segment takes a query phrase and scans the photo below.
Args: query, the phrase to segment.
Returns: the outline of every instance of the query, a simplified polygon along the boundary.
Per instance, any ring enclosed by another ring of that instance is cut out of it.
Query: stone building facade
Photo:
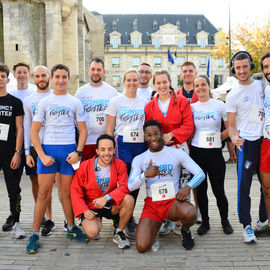
[[[107,81],[119,90],[123,89],[123,73],[130,68],[136,68],[141,63],[145,62],[150,64],[153,71],[164,69],[169,71],[171,75],[173,86],[177,89],[179,82],[179,73],[181,64],[185,61],[193,61],[197,68],[198,74],[207,74],[208,59],[210,60],[209,73],[212,84],[222,84],[226,79],[228,74],[228,70],[224,59],[215,59],[210,53],[215,46],[217,29],[202,15],[160,15],[148,14],[144,15],[138,14],[116,14],[112,15],[103,15],[103,20],[106,26],[105,33],[105,64],[107,71]],[[170,62],[168,58],[168,49],[171,57],[175,63]]]
[[[0,58],[1,62],[5,62],[10,68],[15,64],[20,61],[30,64],[31,70],[37,65],[45,65],[51,68],[54,64],[63,63],[69,67],[71,71],[71,82],[69,86],[71,94],[75,92],[79,85],[88,81],[87,68],[91,57],[96,56],[103,58],[104,44],[104,24],[90,14],[87,10],[83,8],[82,0],[0,0]],[[92,51],[91,35],[93,31],[98,32],[100,45],[98,51],[95,47]]]

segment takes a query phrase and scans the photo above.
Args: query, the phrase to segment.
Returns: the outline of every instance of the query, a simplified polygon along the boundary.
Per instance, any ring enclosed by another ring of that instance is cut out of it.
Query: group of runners
[[[182,236],[182,246],[188,250],[194,248],[194,235],[189,229],[197,221],[201,223],[197,230],[198,235],[205,235],[210,228],[207,191],[207,174],[217,202],[224,234],[234,233],[228,218],[228,201],[225,194],[224,183],[226,166],[222,153],[222,141],[229,136],[238,150],[238,209],[239,219],[244,228],[244,242],[256,242],[256,236],[270,235],[267,212],[270,214],[270,170],[269,166],[270,106],[270,86],[263,87],[261,81],[253,80],[250,75],[253,65],[251,56],[245,50],[233,55],[230,65],[238,81],[227,96],[226,103],[210,98],[210,83],[208,77],[197,74],[195,65],[191,62],[182,63],[180,74],[184,84],[179,90],[174,91],[169,73],[164,70],[153,73],[148,63],[141,64],[137,70],[128,70],[123,77],[124,91],[120,94],[103,80],[105,70],[103,60],[96,58],[90,62],[88,71],[90,82],[78,89],[74,98],[67,91],[70,75],[69,68],[62,64],[55,65],[50,72],[46,66],[36,66],[32,74],[37,90],[29,88],[30,67],[24,63],[18,63],[13,69],[18,88],[7,94],[6,86],[9,81],[9,68],[0,64],[0,165],[3,170],[10,203],[10,214],[2,228],[3,232],[13,229],[15,238],[25,238],[25,233],[20,224],[21,200],[20,180],[25,166],[26,174],[30,176],[35,204],[33,220],[33,228],[26,247],[27,253],[35,253],[39,251],[40,229],[43,236],[50,235],[55,228],[52,215],[51,198],[53,184],[57,185],[59,199],[63,207],[65,218],[64,228],[68,238],[73,238],[81,242],[87,242],[91,239],[99,239],[102,226],[102,218],[112,219],[114,230],[113,240],[121,249],[130,247],[129,239],[135,239],[138,252],[144,252],[157,245],[157,235],[165,236],[172,231]],[[249,191],[254,170],[262,183],[259,217],[254,231],[251,226]],[[145,181],[147,198],[138,225],[133,214],[140,188]],[[270,52],[261,58],[261,70],[270,83]],[[195,207],[190,202],[190,191],[193,190]],[[83,231],[74,222],[75,217],[80,219]],[[153,75],[154,90],[148,86]],[[221,129],[222,120],[226,127]],[[50,79],[53,85],[50,90]]]

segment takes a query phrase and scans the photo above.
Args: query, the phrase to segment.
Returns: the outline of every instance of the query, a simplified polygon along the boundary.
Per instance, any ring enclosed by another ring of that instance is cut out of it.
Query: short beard
[[[268,79],[268,75],[270,78],[270,73],[266,73],[268,74],[264,74],[265,77],[268,82],[270,83],[270,79]]]
[[[102,77],[97,80],[94,80],[94,79],[90,77],[91,81],[94,83],[99,83],[102,79]]]
[[[46,84],[44,87],[40,88],[37,83],[36,85],[38,88],[38,89],[42,90],[46,90],[48,87],[50,82],[48,80]]]

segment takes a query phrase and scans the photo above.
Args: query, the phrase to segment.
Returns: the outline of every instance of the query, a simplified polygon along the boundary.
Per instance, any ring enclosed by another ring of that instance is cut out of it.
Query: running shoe
[[[86,234],[84,234],[80,228],[78,226],[74,225],[75,226],[71,229],[73,230],[68,230],[66,237],[70,239],[75,239],[79,242],[88,242],[89,240],[89,239]]]
[[[256,230],[260,230],[266,226],[268,225],[268,218],[266,221],[262,222],[258,219],[256,222],[255,229]]]
[[[26,251],[29,254],[34,254],[38,252],[39,251],[38,247],[39,249],[39,236],[35,234],[32,234],[29,239],[27,244]]]
[[[25,233],[21,226],[20,227],[20,223],[18,222],[16,222],[13,227],[14,236],[16,239],[20,239],[25,238]]]
[[[197,230],[198,235],[203,235],[207,234],[208,230],[210,230],[210,226],[209,223],[202,222],[198,229]]]
[[[128,248],[130,247],[130,243],[128,239],[126,239],[126,237],[124,233],[122,232],[124,231],[120,231],[116,233],[115,233],[113,238],[113,242],[117,244],[120,249]]]
[[[5,231],[10,231],[14,225],[15,223],[14,219],[13,218],[11,214],[6,220],[5,224],[2,225],[2,230]]]
[[[247,243],[255,243],[256,241],[256,237],[252,228],[250,225],[247,225],[244,230],[244,242]]]
[[[159,250],[160,246],[160,241],[157,239],[156,238],[151,247],[152,252],[157,252]]]
[[[260,237],[270,237],[270,227],[267,225],[263,227],[259,230],[256,230],[255,228],[254,232],[255,236]]]
[[[170,234],[171,230],[172,232],[175,227],[175,223],[167,219],[165,220],[164,220],[161,227],[159,231],[159,235],[161,236],[165,236],[169,234]]]
[[[231,234],[233,233],[233,229],[228,219],[225,219],[221,220],[221,223],[223,228],[223,232],[226,234]]]
[[[194,246],[195,245],[194,240],[192,237],[192,234],[190,230],[185,231],[185,230],[182,229],[181,234],[182,232],[182,246],[187,250],[191,250]]]
[[[43,229],[41,231],[41,235],[44,236],[49,236],[56,227],[54,222],[51,220],[47,220],[44,225]]]
[[[182,224],[179,226],[175,225],[174,229],[173,230],[174,234],[181,235],[182,225]]]
[[[134,222],[128,222],[124,229],[124,233],[126,237],[132,239],[136,239],[136,228],[133,223]]]

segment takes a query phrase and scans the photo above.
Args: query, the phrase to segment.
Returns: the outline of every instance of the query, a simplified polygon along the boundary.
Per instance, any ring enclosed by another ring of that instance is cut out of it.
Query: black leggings
[[[226,197],[224,187],[224,183],[226,167],[223,155],[222,154],[222,150],[217,148],[213,149],[207,149],[191,146],[190,151],[190,156],[202,169],[207,177],[207,172],[209,177],[209,178],[214,196],[215,196],[221,219],[228,219],[228,201]],[[198,203],[202,217],[202,222],[208,223],[209,221],[208,209],[207,184],[207,178],[197,187],[197,197]]]
[[[21,210],[21,198],[20,194],[21,190],[20,185],[21,176],[19,168],[15,170],[14,170],[10,168],[10,164],[12,159],[12,156],[0,156],[0,167],[2,167],[4,173],[4,177],[8,193],[10,205],[10,211],[13,217],[15,222],[19,222],[19,217]]]

